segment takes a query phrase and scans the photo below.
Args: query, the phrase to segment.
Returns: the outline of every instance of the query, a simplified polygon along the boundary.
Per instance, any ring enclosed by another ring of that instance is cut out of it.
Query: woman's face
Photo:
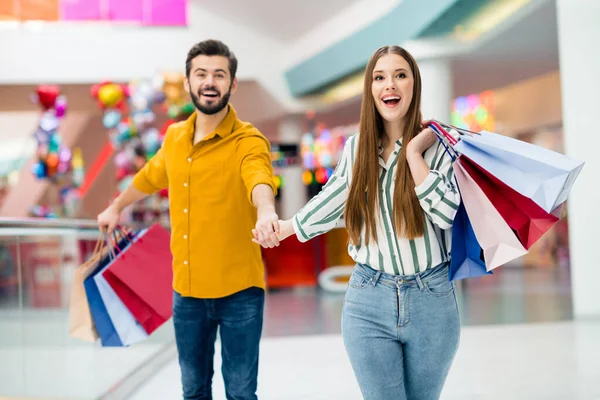
[[[382,118],[386,121],[391,122],[402,120],[406,115],[410,106],[413,97],[414,79],[411,69],[406,60],[402,57],[396,54],[387,54],[378,59],[373,72],[372,91],[373,98],[377,109]]]

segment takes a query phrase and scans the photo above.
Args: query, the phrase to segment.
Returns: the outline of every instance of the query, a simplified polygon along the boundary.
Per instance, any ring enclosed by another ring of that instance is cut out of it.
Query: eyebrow
[[[195,69],[194,72],[200,71],[203,72],[207,72],[207,70],[203,68],[202,68],[199,67]],[[220,72],[225,73],[227,72],[223,69],[217,69],[213,71],[216,72]]]
[[[404,68],[398,68],[400,69],[396,69],[395,72],[402,71],[408,72],[408,70]],[[381,70],[377,70],[373,72],[374,74],[377,73],[381,73],[385,72]]]

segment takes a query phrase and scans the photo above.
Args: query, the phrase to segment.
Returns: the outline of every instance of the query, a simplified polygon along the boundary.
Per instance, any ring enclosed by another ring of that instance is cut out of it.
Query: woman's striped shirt
[[[348,248],[349,254],[354,261],[394,275],[411,275],[436,266],[449,260],[451,240],[451,228],[460,200],[452,166],[452,160],[440,143],[432,146],[425,152],[424,158],[430,168],[430,173],[422,184],[414,188],[426,217],[424,236],[410,240],[398,236],[394,226],[392,209],[395,178],[402,144],[399,139],[386,164],[382,156],[382,150],[380,146],[379,165],[379,184],[380,190],[376,226],[378,240],[365,244],[365,227],[361,233],[361,243],[357,246],[350,244]],[[293,218],[293,224],[296,235],[301,242],[307,241],[334,228],[342,216],[348,196],[359,137],[359,133],[348,139],[335,172],[319,194],[311,199]]]

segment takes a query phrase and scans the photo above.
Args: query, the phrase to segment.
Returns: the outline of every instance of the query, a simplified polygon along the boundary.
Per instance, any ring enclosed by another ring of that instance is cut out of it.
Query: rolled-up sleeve
[[[133,184],[135,188],[146,194],[151,194],[166,188],[168,187],[168,179],[164,151],[162,147],[144,166],[133,178]]]
[[[264,184],[271,187],[276,196],[277,190],[273,177],[273,169],[271,161],[270,145],[267,139],[259,133],[254,133],[244,136],[238,140],[236,149],[240,164],[242,179],[246,187],[248,200],[253,204],[252,196],[252,192],[255,187],[260,184]]]

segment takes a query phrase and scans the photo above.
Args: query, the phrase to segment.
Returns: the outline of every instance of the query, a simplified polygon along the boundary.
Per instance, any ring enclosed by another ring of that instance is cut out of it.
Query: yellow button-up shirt
[[[234,108],[230,104],[228,113],[216,130],[193,146],[196,117],[196,112],[186,121],[173,124],[169,127],[160,150],[134,177],[133,184],[140,191],[150,194],[168,187],[171,225],[171,249],[173,256],[173,289],[183,296],[202,298],[216,298],[223,297],[253,286],[265,288],[264,269],[259,246],[251,241],[257,217],[256,209],[252,203],[252,189],[259,184],[267,184],[276,192],[270,155],[270,143],[254,126],[238,119]]]

